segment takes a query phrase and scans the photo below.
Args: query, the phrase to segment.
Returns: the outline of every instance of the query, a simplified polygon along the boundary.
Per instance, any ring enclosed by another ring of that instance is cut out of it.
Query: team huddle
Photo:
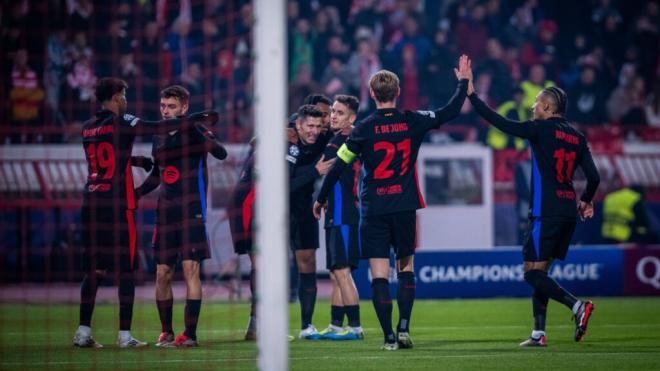
[[[547,273],[554,259],[564,260],[578,217],[584,219],[593,217],[592,200],[600,180],[584,136],[565,121],[566,93],[555,87],[544,89],[537,96],[533,108],[533,119],[525,122],[511,121],[492,111],[474,91],[471,61],[463,54],[454,70],[458,82],[455,92],[445,106],[437,110],[400,112],[395,105],[400,92],[398,76],[383,69],[369,79],[370,94],[376,105],[376,112],[357,122],[359,98],[339,94],[332,100],[322,95],[310,95],[289,121],[287,129],[288,144],[286,158],[289,176],[289,242],[299,273],[298,297],[301,315],[300,339],[359,340],[365,336],[361,323],[358,293],[351,275],[361,258],[369,260],[373,305],[384,336],[383,350],[412,349],[411,322],[415,293],[416,210],[424,207],[415,166],[424,135],[457,117],[466,97],[484,119],[505,133],[528,140],[532,151],[532,172],[528,237],[523,247],[524,279],[534,289],[532,297],[534,325],[532,333],[520,346],[546,346],[545,321],[549,298],[568,306],[575,318],[575,342],[583,339],[594,308],[593,302],[579,300],[556,283]],[[209,129],[219,118],[213,111],[188,114],[189,93],[181,86],[170,86],[160,93],[161,122],[148,122],[126,114],[125,82],[109,77],[98,81],[96,95],[103,108],[83,127],[83,140],[89,173],[85,187],[82,212],[85,275],[81,287],[80,320],[73,344],[80,347],[102,347],[92,338],[91,321],[97,287],[109,269],[115,272],[119,288],[119,348],[147,346],[130,334],[135,287],[134,274],[137,267],[134,213],[139,198],[160,186],[153,242],[157,267],[156,300],[162,328],[155,345],[161,347],[198,347],[196,331],[201,305],[200,261],[210,257],[206,226],[207,152],[221,161],[228,154]],[[235,253],[249,255],[251,261],[250,284],[252,300],[245,340],[255,340],[257,335],[255,276],[258,272],[253,246],[255,186],[254,140],[252,141],[228,210]],[[319,248],[318,220],[325,209],[326,262],[332,282],[330,325],[319,332],[312,322],[317,293],[315,250]],[[176,337],[172,325],[172,277],[176,262],[181,261],[187,289],[184,331]],[[393,305],[389,289],[390,253],[395,255],[398,284],[396,298],[400,316],[394,329],[392,322]],[[133,140],[137,135],[154,135],[152,158],[131,156]],[[579,165],[587,178],[586,190],[578,197],[573,189],[572,176]],[[131,166],[139,166],[150,172],[146,181],[136,189],[133,183]],[[315,182],[323,176],[323,183],[314,201]]]

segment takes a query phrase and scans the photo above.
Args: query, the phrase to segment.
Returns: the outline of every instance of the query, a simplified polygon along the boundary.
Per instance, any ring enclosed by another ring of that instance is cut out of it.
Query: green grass
[[[547,336],[549,346],[545,349],[520,349],[517,344],[529,335],[532,320],[530,301],[521,299],[416,301],[413,313],[412,333],[415,349],[392,352],[381,351],[382,337],[371,303],[362,301],[362,320],[367,333],[364,341],[339,342],[321,341],[295,341],[290,344],[290,368],[300,370],[402,370],[541,369],[622,370],[660,369],[660,298],[595,298],[595,313],[585,340],[579,344],[573,341],[573,326],[569,310],[553,302],[549,308]],[[117,305],[98,305],[94,317],[94,336],[107,347],[101,349],[74,349],[70,342],[77,325],[77,307],[73,305],[34,305],[0,304],[0,369],[22,370],[27,369],[255,369],[257,352],[255,343],[241,341],[248,310],[247,304],[207,303],[203,305],[198,336],[202,346],[196,349],[158,349],[152,346],[138,350],[119,350],[114,346],[117,326]],[[153,343],[160,329],[155,304],[146,303],[135,306],[133,333],[137,338]],[[316,308],[315,323],[319,329],[327,325],[329,318],[329,302],[319,302]],[[298,305],[291,305],[291,334],[297,335],[299,320]],[[181,331],[183,305],[175,305],[175,331]]]

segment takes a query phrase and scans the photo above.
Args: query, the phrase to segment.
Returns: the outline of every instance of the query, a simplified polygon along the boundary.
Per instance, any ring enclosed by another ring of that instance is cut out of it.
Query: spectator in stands
[[[557,49],[555,45],[555,36],[558,31],[557,25],[554,21],[548,20],[544,20],[539,23],[537,37],[523,44],[521,54],[521,60],[524,67],[531,67],[540,64],[544,66],[547,74],[551,76],[555,75]]]
[[[423,65],[423,77],[421,81],[423,93],[430,98],[429,106],[434,107],[439,107],[445,104],[449,99],[453,93],[452,88],[455,83],[455,75],[453,71],[453,67],[457,58],[448,44],[447,36],[447,32],[441,29],[436,31],[434,41],[428,54],[426,62]]]
[[[350,81],[346,67],[340,58],[333,57],[325,69],[320,82],[323,90],[323,93],[329,96],[333,96],[342,93],[347,93],[350,86]]]
[[[205,109],[204,99],[205,101],[204,92],[204,79],[201,66],[197,63],[193,63],[188,66],[188,69],[182,79],[182,83],[190,93],[190,97],[189,104],[191,112],[199,112]]]
[[[645,114],[646,118],[646,123],[650,126],[660,128],[660,77],[656,77],[656,78],[653,84],[653,88],[651,92],[647,97],[644,109]]]
[[[604,239],[611,243],[629,243],[648,244],[655,243],[658,237],[650,224],[647,212],[647,207],[645,202],[643,189],[639,186],[633,185],[608,194],[603,201],[603,214],[602,235]]]
[[[62,29],[58,29],[49,36],[47,44],[47,62],[44,81],[45,81],[46,100],[46,104],[49,110],[50,117],[49,121],[54,123],[59,127],[64,126],[65,122],[60,105],[63,84],[65,79],[65,70],[70,62],[67,52],[66,30]],[[58,137],[52,137],[54,142],[59,142]]]
[[[603,86],[597,83],[596,75],[596,71],[591,65],[585,65],[582,69],[580,79],[576,85],[568,91],[569,101],[567,117],[570,121],[582,124],[603,124],[607,120],[605,104],[606,98],[603,91]]]
[[[353,52],[347,64],[347,69],[353,86],[353,90],[358,92],[358,96],[360,101],[360,111],[364,111],[368,110],[370,106],[368,102],[372,100],[369,94],[369,90],[368,81],[371,76],[381,69],[381,62],[376,50],[376,41],[366,36],[358,40],[356,51]]]
[[[376,0],[362,0],[360,1],[355,1],[351,9],[351,15],[349,21],[349,25],[354,35],[357,29],[364,28],[362,27],[369,29],[371,33],[376,39],[380,40],[384,32],[382,14],[377,11],[376,6]]]
[[[483,73],[488,73],[492,78],[492,87],[491,98],[496,102],[502,102],[508,97],[513,86],[513,82],[507,66],[503,59],[504,57],[504,51],[500,42],[494,38],[488,40],[486,48],[487,56],[483,61],[476,66],[475,72],[478,76]]]
[[[70,118],[77,122],[82,122],[88,118],[89,114],[89,103],[94,97],[94,92],[97,79],[95,75],[89,57],[82,57],[75,62],[72,70],[67,76],[68,87],[74,92],[77,97],[77,99],[72,102],[72,113],[69,118]]]
[[[322,91],[320,86],[312,79],[311,66],[307,64],[301,64],[300,63],[296,81],[289,86],[289,112],[296,112],[297,108],[301,106],[305,97],[311,94],[317,94]]]
[[[296,81],[298,76],[297,75],[302,69],[308,69],[312,75],[313,73],[314,55],[314,47],[315,37],[312,32],[309,21],[303,18],[297,21],[295,30],[292,32],[289,43],[289,77],[290,81]],[[301,65],[306,65],[306,68],[301,68]]]
[[[546,72],[544,66],[541,64],[536,64],[531,66],[529,73],[529,78],[521,83],[521,87],[525,93],[523,103],[526,108],[527,109],[531,110],[533,104],[538,93],[544,89],[556,85],[553,81],[546,79]]]
[[[485,46],[489,37],[490,37],[488,28],[485,22],[486,10],[484,6],[478,3],[471,8],[467,10],[467,14],[459,19],[455,27],[454,33],[455,37],[455,43],[460,52],[469,55],[476,65],[483,59],[487,56]]]
[[[635,71],[634,66],[630,65],[625,65],[622,69],[619,81],[619,85],[612,93],[607,103],[607,108],[610,120],[617,123],[637,125],[646,123],[643,110],[644,104],[644,81]]]
[[[16,134],[12,136],[12,143],[30,143],[42,141],[42,135],[37,133],[36,130],[40,123],[41,106],[44,99],[44,92],[39,86],[36,72],[28,65],[28,54],[26,49],[19,49],[14,56],[14,65],[11,74],[11,89],[9,95],[9,102],[11,109],[11,122],[13,126],[19,130],[22,134]]]
[[[530,119],[530,111],[523,106],[524,91],[518,87],[513,90],[512,99],[505,102],[497,108],[497,113],[511,120],[520,121],[526,121]],[[486,144],[496,150],[511,148],[521,151],[526,148],[526,141],[521,138],[509,136],[490,124],[486,136]],[[525,214],[525,220],[528,218]]]
[[[658,4],[648,4],[646,8],[649,12],[654,12],[657,16],[652,20],[649,15],[642,13],[635,22],[632,37],[632,43],[640,50],[638,62],[638,70],[643,79],[647,80],[651,80],[657,75],[658,67],[658,62],[660,55],[660,31],[658,23]]]
[[[333,35],[333,30],[330,29],[330,19],[324,8],[321,8],[316,14],[314,21],[314,28],[315,38],[313,39],[314,71],[314,76],[315,80],[319,81],[324,71],[330,60],[329,57],[328,44],[330,39]]]

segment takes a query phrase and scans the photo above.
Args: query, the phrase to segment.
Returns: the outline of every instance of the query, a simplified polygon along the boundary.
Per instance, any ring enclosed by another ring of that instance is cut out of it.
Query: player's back
[[[434,112],[413,112],[407,111],[403,113],[394,108],[389,109],[379,109],[358,124],[352,133],[351,140],[361,141],[361,156],[366,174],[364,178],[362,192],[362,211],[364,215],[375,215],[384,214],[407,210],[415,210],[424,207],[424,201],[419,188],[416,167],[417,156],[425,133],[432,128],[436,123],[432,116]]]
[[[530,138],[532,153],[532,193],[530,203],[531,215],[535,217],[558,218],[569,218],[573,219],[577,217],[576,196],[573,186],[573,177],[575,169],[582,163],[583,156],[589,151],[584,135],[575,129],[564,118],[552,118],[547,120],[539,120],[533,121],[528,124],[537,126],[535,138]]]
[[[127,114],[121,117],[108,110],[101,110],[91,119],[84,123],[82,130],[83,146],[88,167],[88,175],[83,193],[85,201],[89,202],[93,200],[93,205],[101,207],[111,207],[116,206],[122,209],[135,209],[135,203],[133,192],[134,188],[130,160],[135,134],[130,129],[137,119],[133,116]]]

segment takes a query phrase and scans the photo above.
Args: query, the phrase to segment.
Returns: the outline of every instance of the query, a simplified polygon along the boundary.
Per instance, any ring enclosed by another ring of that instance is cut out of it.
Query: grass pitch
[[[595,298],[595,310],[587,335],[581,344],[572,339],[574,327],[569,310],[554,302],[549,305],[547,333],[548,348],[542,349],[520,349],[517,344],[529,335],[532,323],[530,299],[464,300],[417,300],[413,312],[411,332],[415,345],[414,349],[391,352],[381,351],[382,335],[371,302],[361,302],[362,321],[366,331],[366,340],[341,342],[296,340],[290,343],[289,366],[295,370],[428,370],[516,369],[660,370],[660,298]],[[141,303],[135,305],[133,335],[150,343],[149,348],[120,350],[114,344],[117,334],[118,318],[116,305],[97,305],[94,315],[93,329],[96,340],[105,345],[104,349],[74,349],[71,342],[77,323],[78,314],[76,305],[46,304],[36,305],[0,304],[0,369],[14,370],[37,369],[59,370],[82,369],[186,369],[214,369],[231,370],[256,369],[257,349],[255,343],[241,340],[249,309],[247,304],[217,303],[203,303],[198,334],[201,347],[193,349],[158,349],[152,345],[160,329],[155,303]],[[321,330],[329,321],[329,302],[317,302],[314,324]],[[183,303],[176,303],[174,311],[175,332],[183,330]],[[297,335],[299,324],[298,305],[291,305],[290,334]]]

